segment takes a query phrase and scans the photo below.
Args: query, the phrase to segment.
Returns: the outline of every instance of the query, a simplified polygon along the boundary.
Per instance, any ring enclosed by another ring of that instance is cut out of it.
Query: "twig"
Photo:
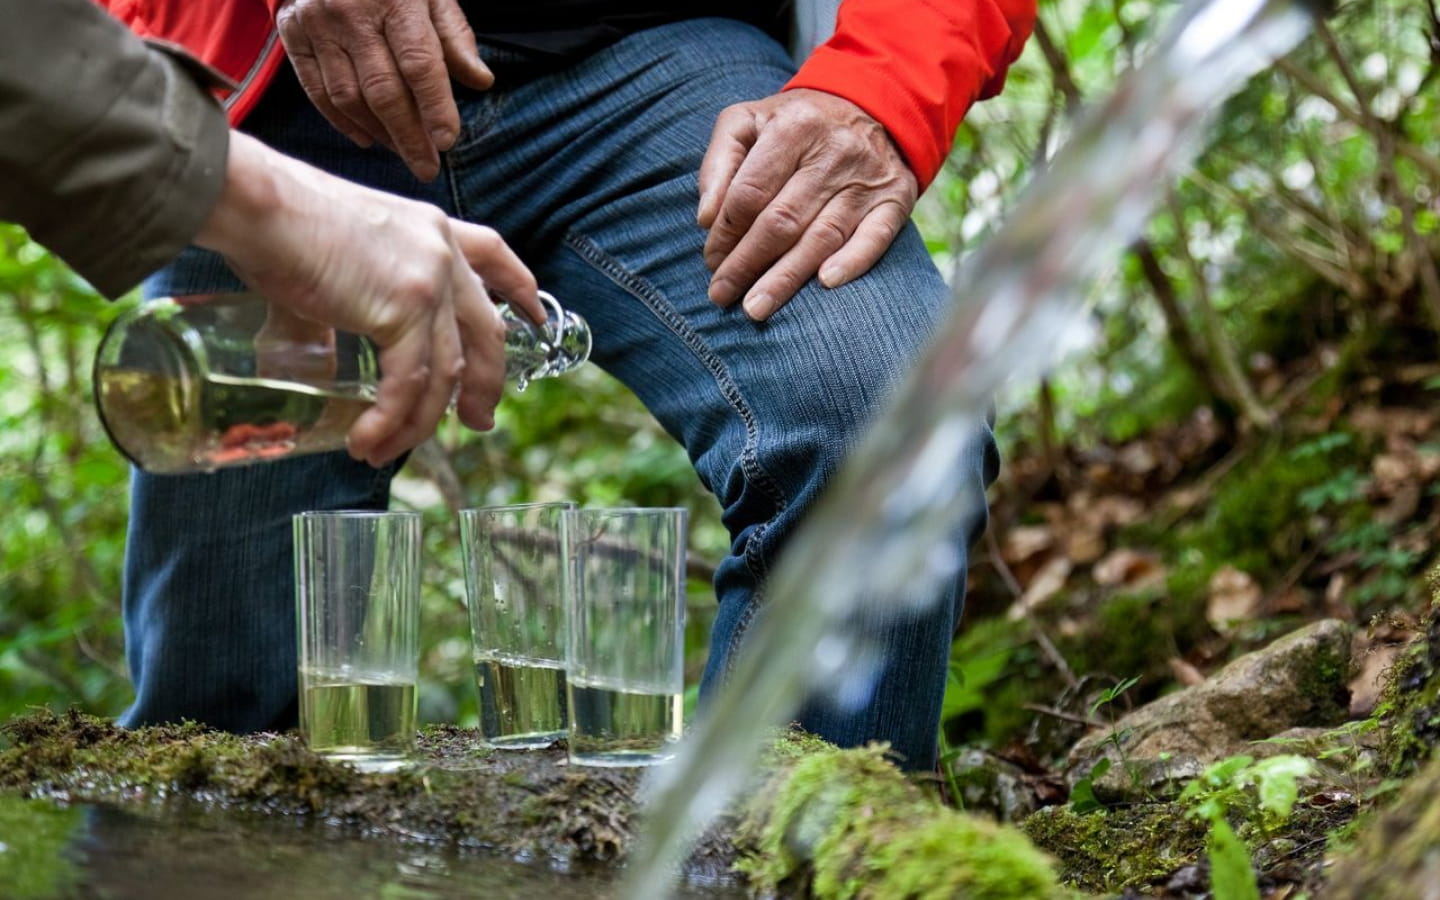
[[[1102,728],[1107,727],[1105,723],[1086,717],[1081,716],[1039,704],[1031,703],[1022,704],[1023,709],[1039,713],[1063,720],[1093,728]]]

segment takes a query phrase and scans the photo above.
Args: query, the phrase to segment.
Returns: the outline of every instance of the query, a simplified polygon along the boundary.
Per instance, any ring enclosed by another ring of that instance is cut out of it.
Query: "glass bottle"
[[[301,319],[255,294],[243,292],[155,299],[122,314],[110,326],[98,347],[94,369],[94,394],[99,417],[113,444],[138,467],[150,473],[193,473],[342,448],[351,425],[373,402],[379,381],[377,353],[370,340]],[[522,390],[534,379],[561,375],[587,361],[592,345],[585,319],[563,308],[550,294],[540,292],[549,317],[539,326],[504,303],[498,307],[506,327],[506,379]]]

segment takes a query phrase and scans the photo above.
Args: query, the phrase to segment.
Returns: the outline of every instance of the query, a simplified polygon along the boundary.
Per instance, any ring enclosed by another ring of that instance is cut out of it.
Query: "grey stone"
[[[1097,730],[1079,741],[1068,756],[1065,774],[1072,785],[1086,776],[1102,756],[1112,759],[1112,769],[1100,781],[1100,786],[1109,788],[1138,765],[1159,773],[1185,759],[1202,766],[1238,754],[1261,755],[1252,744],[1298,727],[1313,728],[1339,725],[1347,719],[1351,627],[1340,620],[1322,620],[1288,634],[1266,647],[1236,659],[1205,682],[1163,697],[1122,717],[1110,728]]]

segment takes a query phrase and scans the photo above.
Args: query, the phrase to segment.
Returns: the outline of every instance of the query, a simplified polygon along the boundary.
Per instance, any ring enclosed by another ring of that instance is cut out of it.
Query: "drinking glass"
[[[576,506],[568,501],[485,507],[460,511],[460,525],[476,680],[480,701],[480,727],[485,744],[500,748],[541,748],[564,736],[567,724],[564,635],[566,611],[563,596],[564,547],[561,531],[562,514]]]
[[[598,766],[641,766],[668,760],[682,732],[684,581],[687,511],[679,508],[578,509],[563,513],[565,544],[569,564],[566,568],[568,709],[570,762]]]
[[[301,513],[293,518],[296,581],[301,732],[308,746],[318,753],[368,771],[392,771],[401,767],[414,748],[419,651],[418,638],[420,582],[420,514],[411,512],[338,511]]]

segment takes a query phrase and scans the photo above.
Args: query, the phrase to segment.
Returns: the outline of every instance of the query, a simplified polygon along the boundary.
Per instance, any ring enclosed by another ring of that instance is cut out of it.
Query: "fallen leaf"
[[[1013,565],[1023,562],[1052,547],[1056,541],[1051,526],[1039,525],[1021,525],[1013,527],[1006,533],[1002,546],[1001,556],[1008,564]]]
[[[1350,715],[1355,718],[1367,718],[1376,708],[1383,688],[1384,676],[1405,648],[1402,644],[1387,644],[1376,645],[1363,655],[1359,674],[1348,685],[1350,692]]]
[[[1021,619],[1063,589],[1073,568],[1071,561],[1063,556],[1055,556],[1045,563],[1026,587],[1023,593],[1009,609],[1008,618],[1013,621]]]
[[[1205,676],[1193,665],[1178,657],[1172,657],[1167,661],[1173,677],[1184,686],[1195,686],[1205,682]]]
[[[1165,570],[1155,554],[1128,548],[1118,548],[1100,559],[1092,568],[1092,576],[1097,583],[1106,586],[1124,586],[1128,588],[1138,588],[1155,582],[1165,577]]]
[[[1103,535],[1100,531],[1076,528],[1066,538],[1065,554],[1067,558],[1077,564],[1087,564],[1095,561],[1104,553],[1106,545]]]
[[[1223,634],[1232,633],[1235,624],[1251,620],[1258,615],[1263,594],[1259,586],[1249,574],[1232,566],[1226,565],[1217,570],[1210,580],[1206,615],[1208,620],[1215,629]]]

